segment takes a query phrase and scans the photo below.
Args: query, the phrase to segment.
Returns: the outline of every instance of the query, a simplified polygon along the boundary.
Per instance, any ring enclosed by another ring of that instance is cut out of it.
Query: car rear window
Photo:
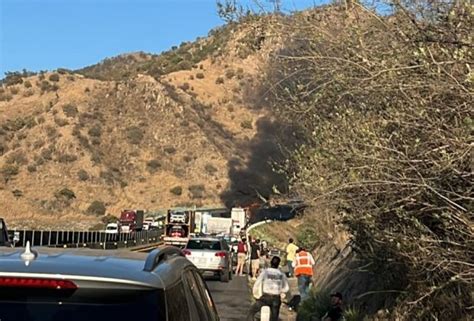
[[[106,320],[121,321],[137,320],[138,316],[140,321],[166,321],[165,300],[162,290],[148,291],[128,291],[122,294],[116,291],[112,293],[99,289],[94,289],[62,295],[53,294],[48,291],[17,291],[10,289],[9,296],[5,295],[5,289],[0,289],[0,320],[16,321],[57,321],[61,320],[76,321],[102,321]]]
[[[187,245],[186,247],[187,249],[208,250],[221,250],[221,245],[219,241],[207,240],[190,240]]]

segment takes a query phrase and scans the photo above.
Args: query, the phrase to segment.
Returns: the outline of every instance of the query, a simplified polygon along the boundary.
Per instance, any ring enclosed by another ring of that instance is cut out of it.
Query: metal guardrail
[[[17,230],[9,231],[11,241],[16,233],[18,240],[14,245],[18,247],[25,247],[27,241],[30,241],[31,246],[66,247],[78,247],[101,248],[107,249],[131,247],[144,244],[155,243],[159,241],[163,231],[162,229],[155,229],[151,230],[145,230],[128,233],[110,234],[103,231],[88,231],[52,230]]]

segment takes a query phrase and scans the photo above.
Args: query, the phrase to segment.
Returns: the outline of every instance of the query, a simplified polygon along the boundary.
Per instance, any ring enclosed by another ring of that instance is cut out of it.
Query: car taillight
[[[0,287],[33,288],[37,288],[56,289],[60,290],[61,289],[77,289],[77,285],[71,281],[67,280],[53,279],[31,278],[26,278],[4,277],[0,277]]]
[[[191,251],[184,249],[186,250],[182,250],[182,253],[187,256],[187,255],[191,255]]]
[[[215,256],[220,257],[225,257],[226,255],[226,253],[224,252],[217,252],[216,251]]]

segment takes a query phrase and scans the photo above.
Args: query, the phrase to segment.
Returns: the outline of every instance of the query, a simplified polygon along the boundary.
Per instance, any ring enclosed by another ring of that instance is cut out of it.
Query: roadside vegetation
[[[281,18],[272,28],[283,36],[285,45],[271,57],[261,90],[267,103],[283,121],[296,126],[303,143],[297,151],[287,155],[286,165],[281,168],[291,180],[292,191],[315,204],[324,203],[334,207],[340,215],[335,219],[344,223],[351,235],[355,250],[365,262],[367,271],[387,276],[377,295],[397,293],[396,305],[392,307],[389,319],[410,320],[466,319],[472,308],[473,265],[474,261],[472,147],[474,124],[472,116],[473,97],[472,46],[473,9],[467,2],[421,1],[388,1],[393,11],[388,15],[382,16],[354,1],[342,6],[330,6]]]

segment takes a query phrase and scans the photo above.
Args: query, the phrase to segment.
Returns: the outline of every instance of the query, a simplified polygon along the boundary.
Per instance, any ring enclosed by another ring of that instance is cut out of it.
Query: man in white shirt
[[[254,321],[254,315],[264,306],[269,306],[271,311],[271,321],[278,321],[279,313],[281,302],[281,295],[286,294],[289,290],[289,284],[286,275],[278,269],[281,259],[276,256],[271,259],[270,265],[271,267],[266,269],[260,274],[253,287],[253,295],[257,300],[251,307],[247,316],[247,321]]]

